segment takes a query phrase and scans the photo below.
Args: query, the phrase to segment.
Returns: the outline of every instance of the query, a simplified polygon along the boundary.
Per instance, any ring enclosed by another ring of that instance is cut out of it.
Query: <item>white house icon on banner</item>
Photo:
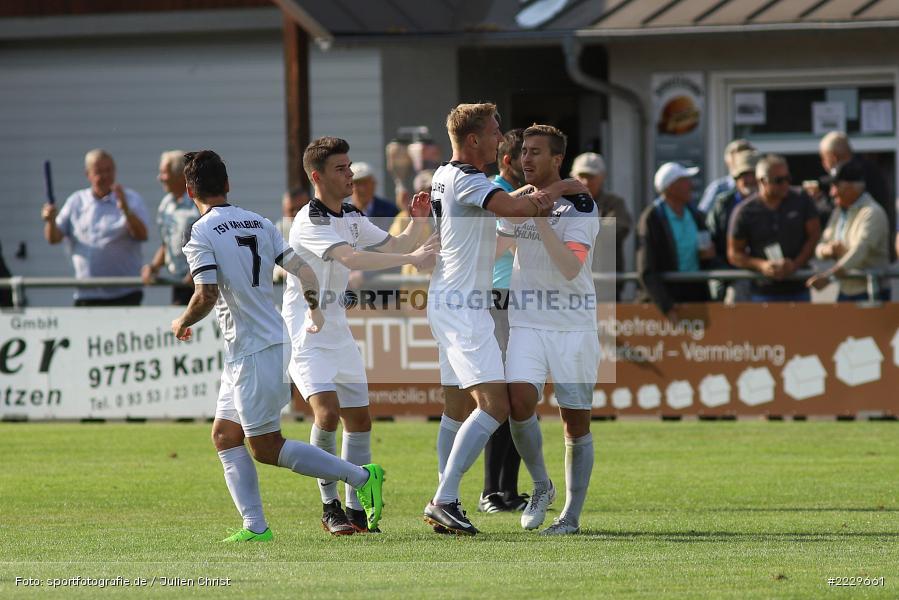
[[[883,355],[872,337],[868,337],[857,339],[850,336],[838,346],[833,358],[836,364],[837,378],[849,386],[855,386],[879,380],[881,376],[881,364],[883,360]]]
[[[657,385],[653,384],[647,384],[639,388],[637,394],[637,403],[639,407],[645,410],[650,410],[658,408],[661,403],[661,392]]]
[[[613,407],[617,409],[623,409],[631,407],[632,403],[632,394],[629,388],[616,388],[612,394],[611,402]]]
[[[725,375],[721,374],[715,375],[708,375],[701,381],[699,386],[701,403],[708,407],[715,407],[730,403],[731,386]]]
[[[750,367],[742,372],[737,381],[739,399],[745,404],[749,406],[755,406],[774,401],[774,395],[775,381],[768,369],[764,367],[752,368]]]
[[[782,373],[784,381],[784,389],[787,394],[796,400],[800,400],[824,394],[825,390],[826,371],[817,355],[801,356],[796,354],[785,366]]]
[[[694,392],[688,381],[682,380],[678,381],[674,381],[666,387],[666,399],[667,403],[672,409],[679,410],[686,408],[692,405]]]

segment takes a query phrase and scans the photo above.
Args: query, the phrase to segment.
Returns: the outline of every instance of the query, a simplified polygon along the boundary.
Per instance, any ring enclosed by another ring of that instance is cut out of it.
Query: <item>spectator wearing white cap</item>
[[[678,271],[683,272],[698,271],[714,257],[714,251],[703,215],[690,204],[693,187],[691,178],[699,173],[698,167],[686,167],[678,163],[670,162],[662,165],[655,174],[654,185],[660,196],[641,214],[637,227],[638,244],[637,265],[642,291],[640,300],[653,302],[670,321],[678,319],[674,304],[685,302],[703,302],[709,300],[709,290],[706,282],[677,283],[665,283],[662,278],[663,273]]]
[[[355,162],[350,166],[353,173],[353,193],[351,198],[352,204],[366,216],[373,223],[384,231],[388,231],[395,217],[399,211],[395,204],[374,195],[377,183],[374,169],[366,162]]]
[[[586,186],[596,203],[601,218],[615,218],[616,248],[615,262],[617,272],[625,271],[623,245],[633,226],[633,220],[626,206],[625,200],[614,194],[604,191],[604,185],[607,173],[605,161],[601,155],[593,152],[586,152],[577,156],[572,165],[570,176],[577,179]],[[593,259],[593,272],[599,271],[600,253],[595,251]]]
[[[703,212],[708,213],[713,206],[716,198],[720,195],[734,189],[736,182],[732,174],[734,167],[734,160],[737,154],[742,152],[755,150],[754,146],[746,139],[735,139],[726,146],[723,158],[728,171],[728,174],[709,183],[705,189],[699,203],[698,208]]]

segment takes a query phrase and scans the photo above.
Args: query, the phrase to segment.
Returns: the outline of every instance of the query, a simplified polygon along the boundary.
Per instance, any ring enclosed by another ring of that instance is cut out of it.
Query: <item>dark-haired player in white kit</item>
[[[306,332],[310,322],[299,280],[288,276],[282,311],[291,336],[292,350],[288,372],[315,413],[309,442],[332,454],[336,454],[338,421],[343,421],[342,458],[359,465],[371,462],[371,421],[366,373],[361,354],[350,330],[343,301],[351,270],[381,269],[433,259],[437,246],[435,239],[408,254],[426,224],[430,209],[426,195],[415,195],[411,209],[413,219],[406,231],[394,237],[381,230],[351,204],[342,202],[354,190],[348,142],[335,136],[313,140],[304,151],[303,165],[315,189],[315,197],[297,214],[290,231],[290,245],[299,257],[312,268],[321,286],[315,290],[327,321],[321,331],[313,335]],[[321,479],[319,483],[323,506],[322,527],[334,536],[368,531],[365,513],[351,485],[346,486],[346,510],[341,506],[335,480]]]
[[[516,246],[509,296],[510,336],[506,359],[506,378],[509,383],[511,410],[510,428],[514,442],[534,482],[534,490],[521,517],[524,529],[536,529],[544,522],[547,508],[553,501],[556,493],[545,466],[542,449],[542,436],[535,410],[547,378],[551,376],[563,423],[565,439],[566,504],[561,514],[543,535],[576,534],[592,471],[594,455],[590,424],[592,397],[599,364],[599,347],[596,316],[596,293],[591,271],[592,257],[600,225],[596,204],[588,193],[563,196],[556,201],[549,216],[537,217],[517,225],[503,223],[502,234],[514,235]],[[541,190],[559,181],[559,173],[567,142],[565,135],[553,126],[535,125],[524,130],[521,159],[525,182]]]
[[[447,127],[453,150],[452,160],[436,170],[432,181],[431,201],[442,248],[430,283],[428,302],[429,325],[437,342],[445,406],[437,439],[439,484],[435,494],[424,510],[425,519],[436,531],[472,535],[478,531],[464,514],[459,499],[459,485],[462,476],[476,460],[490,436],[509,415],[509,400],[500,350],[494,335],[494,324],[490,313],[493,269],[496,246],[496,216],[524,219],[548,212],[560,194],[585,192],[584,186],[573,180],[556,183],[536,193],[514,197],[489,181],[482,170],[496,161],[498,145],[502,138],[494,104],[460,104],[447,116]]]
[[[194,294],[183,314],[172,322],[172,329],[179,340],[190,340],[192,327],[215,307],[225,346],[225,364],[211,437],[224,467],[226,483],[244,522],[243,528],[227,538],[225,542],[270,541],[273,537],[263,513],[255,466],[244,444],[245,438],[256,461],[287,468],[307,476],[342,480],[356,488],[371,527],[377,527],[383,503],[381,491],[384,471],[378,464],[358,466],[302,442],[282,438],[279,413],[291,396],[285,375],[284,325],[273,301],[272,276],[275,263],[301,278],[307,290],[317,289],[317,281],[309,268],[295,255],[271,221],[227,202],[229,186],[225,165],[216,153],[208,150],[185,155],[187,190],[203,216],[193,224],[184,250],[195,284]],[[310,315],[309,333],[314,333],[325,323],[319,310]]]

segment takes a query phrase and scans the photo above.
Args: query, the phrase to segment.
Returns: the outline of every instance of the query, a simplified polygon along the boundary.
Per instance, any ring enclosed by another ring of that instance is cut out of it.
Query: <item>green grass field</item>
[[[683,422],[627,421],[593,423],[598,456],[580,536],[549,540],[520,530],[516,515],[473,515],[473,521],[484,533],[472,539],[432,535],[419,516],[436,482],[435,423],[375,423],[374,457],[388,469],[383,534],[332,539],[319,528],[320,505],[316,482],[273,467],[259,466],[263,498],[275,543],[234,546],[216,543],[240,523],[224,484],[220,463],[208,439],[208,424],[0,424],[0,598],[208,597],[325,598],[514,598],[537,597],[739,598],[898,597],[899,589],[899,424],[862,422]],[[102,590],[88,587],[49,589],[46,579],[76,577],[158,578],[153,587]],[[561,426],[555,419],[543,422],[548,466],[558,485],[563,485]],[[229,588],[161,586],[160,577],[231,577]],[[473,512],[483,475],[480,460],[463,482],[463,502]],[[831,587],[828,577],[884,577],[884,587]],[[308,440],[309,425],[289,423],[284,435]],[[16,576],[44,579],[42,587],[15,586]],[[530,487],[522,467],[522,488]],[[562,493],[553,509],[563,506]]]

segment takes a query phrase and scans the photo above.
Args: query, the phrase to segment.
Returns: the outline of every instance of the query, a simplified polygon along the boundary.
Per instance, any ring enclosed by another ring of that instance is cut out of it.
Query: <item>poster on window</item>
[[[738,92],[734,94],[734,125],[763,125],[767,122],[766,107],[766,98],[764,92]]]
[[[815,135],[821,136],[833,131],[846,131],[846,108],[844,102],[814,102],[812,105],[813,127],[813,131]]]

